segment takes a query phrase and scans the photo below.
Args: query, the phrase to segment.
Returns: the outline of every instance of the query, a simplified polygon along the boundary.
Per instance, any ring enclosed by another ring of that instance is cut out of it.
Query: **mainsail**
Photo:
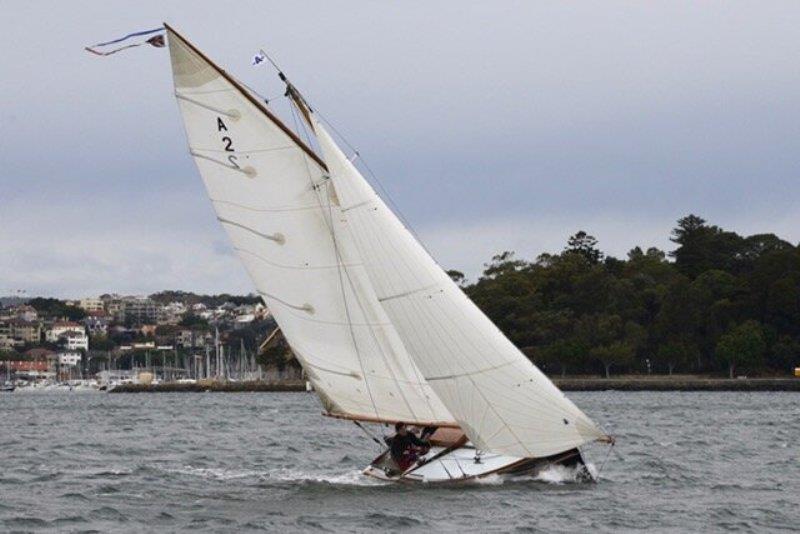
[[[408,351],[428,382],[473,443],[480,449],[522,457],[543,457],[571,449],[591,441],[604,438],[605,434],[514,346],[453,282],[396,217],[342,152],[321,123],[312,118],[312,123],[349,228],[380,302],[399,333]]]
[[[267,304],[330,414],[347,418],[374,421],[401,421],[429,425],[454,425],[453,417],[426,383],[378,300],[357,249],[342,227],[341,212],[323,162],[260,101],[172,29],[166,25],[176,94],[184,122],[189,145],[218,217],[259,292]]]

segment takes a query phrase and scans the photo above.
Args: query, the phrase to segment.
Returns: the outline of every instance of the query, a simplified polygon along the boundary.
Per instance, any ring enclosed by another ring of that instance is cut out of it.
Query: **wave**
[[[289,469],[285,469],[274,473],[270,473],[268,478],[283,482],[318,483],[322,483],[335,485],[356,486],[383,486],[391,484],[374,478],[363,475],[360,470],[353,470],[337,474],[327,473],[311,473],[299,470]]]
[[[261,482],[296,483],[319,483],[335,485],[358,486],[376,486],[385,485],[386,483],[363,475],[360,470],[356,470],[339,473],[318,473],[286,468],[275,471],[194,467],[190,465],[186,465],[179,468],[166,468],[165,471],[174,474],[186,475],[222,481],[245,479],[253,479]]]
[[[585,482],[581,467],[569,467],[561,465],[552,465],[533,475],[502,475],[494,474],[484,477],[472,479],[465,483],[483,486],[488,486],[510,484],[542,483],[552,485],[581,484]],[[597,478],[597,470],[594,464],[588,463],[586,466],[593,478]]]

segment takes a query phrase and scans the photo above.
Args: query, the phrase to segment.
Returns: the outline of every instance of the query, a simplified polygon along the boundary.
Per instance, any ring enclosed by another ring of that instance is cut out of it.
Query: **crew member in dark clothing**
[[[404,423],[398,422],[395,426],[396,433],[393,437],[386,439],[390,447],[390,453],[392,458],[402,471],[406,470],[414,464],[420,456],[426,454],[431,445],[426,441],[417,437],[414,433],[409,431]]]

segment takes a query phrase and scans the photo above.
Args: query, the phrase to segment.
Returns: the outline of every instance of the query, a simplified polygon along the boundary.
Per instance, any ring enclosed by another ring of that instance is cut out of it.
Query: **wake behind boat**
[[[579,448],[589,442],[613,440],[552,384],[463,293],[386,205],[335,141],[317,114],[282,72],[278,73],[297,116],[318,147],[317,151],[278,118],[267,102],[213,62],[171,27],[165,24],[177,101],[183,118],[189,146],[219,220],[321,401],[325,415],[364,424],[397,425],[398,434],[386,440],[390,447],[365,469],[364,474],[386,480],[416,482],[448,482],[501,474],[530,474],[552,465],[585,466]]]

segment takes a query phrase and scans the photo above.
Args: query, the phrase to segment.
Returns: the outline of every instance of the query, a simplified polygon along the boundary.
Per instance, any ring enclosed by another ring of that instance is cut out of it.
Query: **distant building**
[[[63,337],[68,332],[76,332],[85,333],[85,327],[80,323],[69,321],[56,321],[46,333],[46,339],[48,342],[57,343],[61,337]]]
[[[82,358],[81,353],[77,352],[70,352],[62,352],[58,354],[58,362],[61,367],[76,367],[81,362]]]
[[[24,345],[24,342],[14,339],[11,335],[11,328],[9,322],[0,322],[0,350],[12,350],[19,346]]]
[[[37,347],[26,351],[25,354],[29,359],[35,362],[44,362],[45,366],[45,370],[54,371],[56,368],[56,364],[58,360],[58,353],[48,349]]]
[[[99,298],[84,298],[79,301],[78,306],[82,309],[87,312],[105,311],[105,305],[103,300]]]
[[[36,361],[41,360],[46,361],[50,361],[55,357],[57,353],[51,350],[43,348],[34,348],[26,351],[25,355],[29,358]]]
[[[105,336],[108,332],[108,325],[109,321],[106,313],[101,311],[97,311],[95,312],[91,312],[84,318],[83,323],[90,336]]]
[[[20,320],[30,322],[36,321],[38,318],[38,313],[35,308],[29,305],[21,305],[13,310],[15,317]]]
[[[121,322],[140,324],[152,324],[157,322],[159,306],[151,299],[143,297],[128,297],[123,300],[123,304]]]
[[[10,321],[6,320],[0,322],[0,336],[10,338],[12,337],[12,331]]]
[[[244,327],[252,323],[255,319],[255,315],[251,313],[245,314],[237,316],[234,321],[234,329],[239,329]]]
[[[172,302],[158,309],[158,316],[157,323],[160,325],[177,325],[187,313],[187,308],[182,302]]]
[[[124,302],[120,296],[116,295],[104,295],[99,298],[104,302],[106,311],[113,320],[117,322],[124,322]]]
[[[9,370],[16,373],[29,373],[34,371],[41,373],[48,371],[48,361],[12,360],[7,362]]]
[[[207,332],[200,330],[183,329],[178,334],[176,338],[176,343],[179,347],[186,348],[199,348],[205,346],[206,342],[206,338],[209,334]]]
[[[89,338],[85,332],[68,331],[59,339],[63,340],[65,348],[70,351],[83,350],[88,352]]]
[[[41,342],[41,325],[39,322],[20,320],[9,321],[10,329],[10,337],[17,340],[27,343],[35,344]]]

